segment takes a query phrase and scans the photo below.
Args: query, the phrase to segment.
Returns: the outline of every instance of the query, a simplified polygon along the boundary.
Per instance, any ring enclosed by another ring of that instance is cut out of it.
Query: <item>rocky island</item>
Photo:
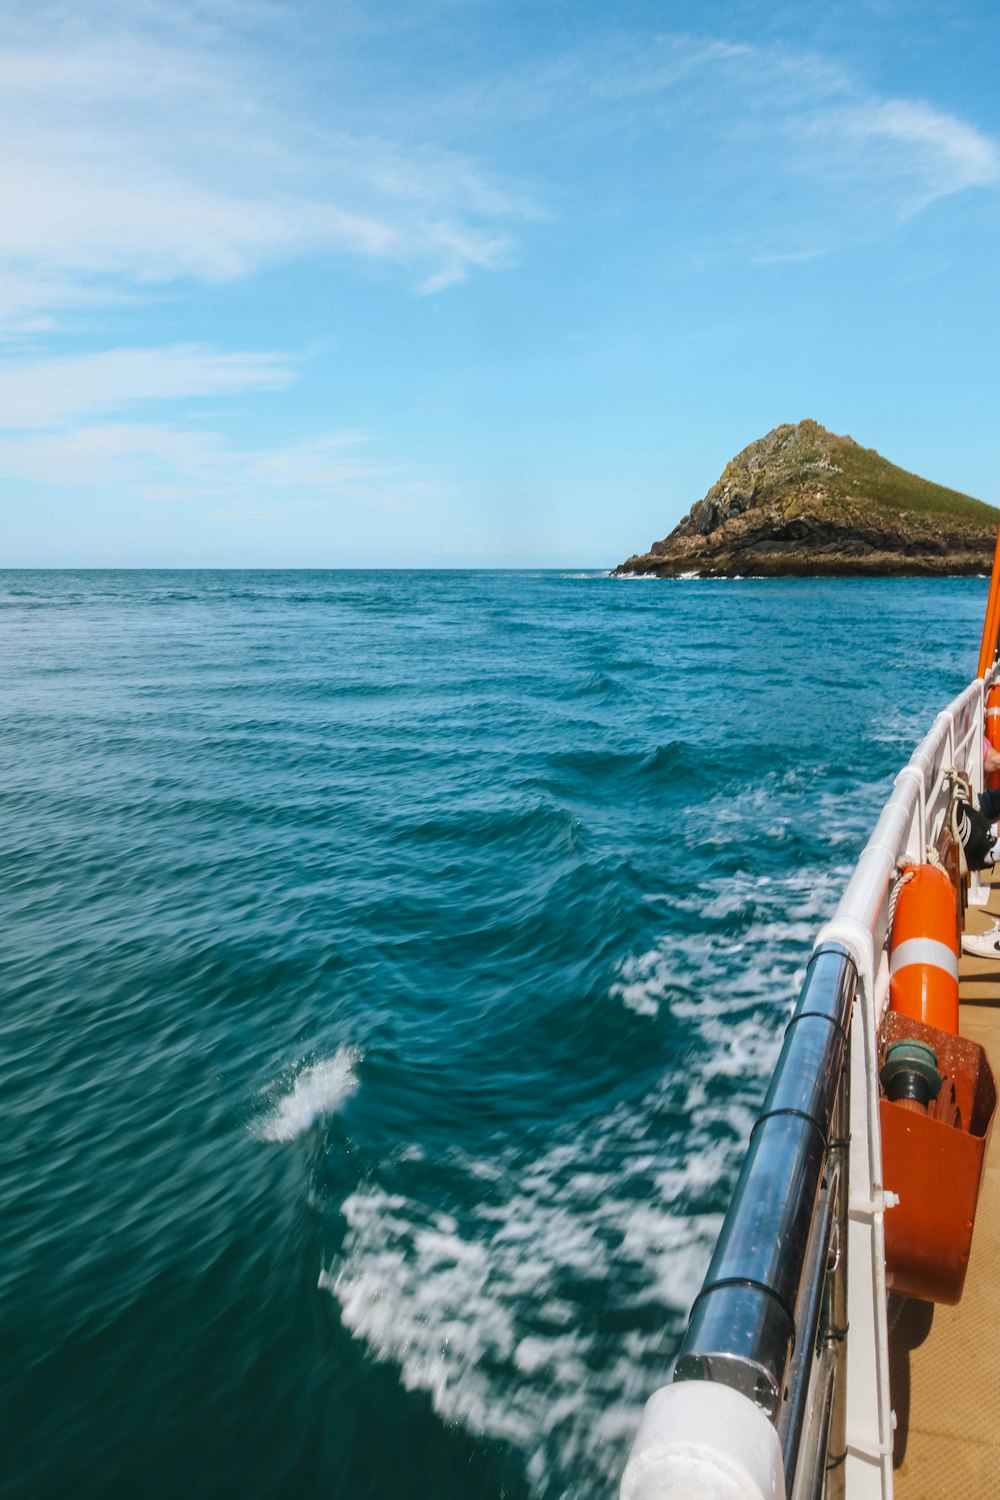
[[[813,420],[779,426],[741,451],[668,537],[613,569],[616,574],[652,574],[664,577],[943,575],[990,573],[1000,509],[906,472],[847,436],[835,436]]]

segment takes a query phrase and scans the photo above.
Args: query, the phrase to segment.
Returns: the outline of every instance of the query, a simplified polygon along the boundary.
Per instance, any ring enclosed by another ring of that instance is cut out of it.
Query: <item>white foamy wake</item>
[[[433,1186],[419,1170],[419,1158],[398,1158],[391,1185],[366,1181],[342,1203],[346,1231],[341,1252],[319,1279],[338,1303],[343,1324],[378,1359],[396,1365],[404,1388],[428,1392],[438,1414],[483,1439],[511,1445],[524,1459],[527,1489],[536,1500],[601,1500],[613,1491],[646,1398],[669,1378],[669,1361],[722,1223],[718,1205],[735,1177],[820,920],[835,907],[846,871],[812,868],[765,880],[735,871],[726,880],[671,900],[689,929],[624,962],[608,997],[647,1017],[668,1010],[677,1045],[694,1061],[690,1068],[673,1067],[640,1098],[624,1103],[539,1148],[511,1147],[477,1158],[455,1146],[436,1162]]]
[[[290,1141],[320,1118],[336,1111],[357,1087],[355,1068],[359,1055],[356,1049],[344,1046],[338,1049],[334,1056],[311,1065],[297,1075],[289,1092],[279,1099],[272,1110],[259,1127],[259,1134],[264,1139],[274,1141]]]
[[[405,1389],[427,1391],[439,1415],[488,1440],[513,1444],[523,1456],[532,1495],[605,1496],[617,1478],[646,1397],[668,1378],[669,1326],[676,1332],[698,1288],[721,1223],[720,1213],[704,1211],[733,1148],[694,1123],[665,1154],[651,1127],[651,1113],[685,1106],[672,1084],[668,1102],[659,1087],[639,1106],[622,1104],[575,1136],[532,1156],[511,1148],[491,1158],[474,1158],[454,1147],[445,1158],[452,1183],[448,1208],[369,1182],[342,1204],[347,1230],[341,1252],[319,1281],[338,1301],[343,1324],[380,1360],[396,1364]],[[751,1117],[741,1112],[731,1120],[735,1134],[749,1127]],[[610,1308],[616,1328],[601,1327]]]
[[[729,1016],[751,1008],[759,1013],[762,1029],[774,1036],[773,1021],[783,1001],[791,1004],[796,998],[811,947],[822,921],[832,915],[851,869],[840,865],[833,868],[800,868],[783,876],[765,877],[734,871],[714,887],[705,882],[687,896],[647,896],[695,919],[695,927],[686,931],[666,930],[654,949],[623,958],[609,995],[637,1014],[654,1018],[665,1002],[672,1016],[690,1018]],[[765,1060],[765,1077],[777,1053]]]

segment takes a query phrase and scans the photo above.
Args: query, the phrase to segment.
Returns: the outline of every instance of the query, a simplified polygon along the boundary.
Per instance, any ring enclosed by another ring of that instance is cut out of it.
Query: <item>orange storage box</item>
[[[898,1195],[900,1202],[885,1213],[886,1267],[890,1289],[930,1301],[955,1304],[961,1299],[971,1245],[980,1183],[996,1105],[996,1086],[986,1054],[978,1044],[888,1010],[879,1030],[879,1066],[884,1062],[887,1048],[896,1040],[911,1039],[927,1042],[937,1054],[939,1071],[953,1087],[960,1124],[936,1116],[947,1112],[943,1098],[925,1114],[914,1112],[881,1096],[880,1115],[884,1188]]]

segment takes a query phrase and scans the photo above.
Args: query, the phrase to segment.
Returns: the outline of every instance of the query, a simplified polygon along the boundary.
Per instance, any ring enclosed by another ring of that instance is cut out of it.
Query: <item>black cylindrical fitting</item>
[[[888,1047],[880,1076],[880,1080],[890,1101],[895,1102],[906,1100],[914,1101],[925,1107],[939,1095],[943,1081],[938,1069],[938,1056],[930,1044],[914,1038],[901,1038]]]

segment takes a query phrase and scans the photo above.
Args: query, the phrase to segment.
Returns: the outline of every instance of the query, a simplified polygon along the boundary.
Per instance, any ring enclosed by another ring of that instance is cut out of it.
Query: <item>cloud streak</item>
[[[622,31],[607,31],[559,57],[537,59],[460,86],[427,106],[446,129],[507,129],[519,134],[522,150],[542,173],[561,168],[564,179],[591,183],[594,202],[601,202],[596,173],[618,168],[638,184],[644,171],[652,191],[649,218],[659,213],[672,230],[677,259],[716,265],[722,259],[789,261],[809,259],[886,236],[938,201],[1000,181],[1000,149],[994,139],[966,121],[919,98],[889,98],[873,94],[832,58],[778,44],[760,44],[679,33],[641,37]],[[716,212],[704,210],[708,193]],[[700,221],[714,219],[706,233]]]
[[[116,349],[93,354],[29,361],[12,361],[0,366],[0,429],[14,430],[56,426],[84,414],[116,410],[144,402],[208,397],[285,389],[296,377],[288,356],[273,353],[221,352],[195,345],[175,345],[157,349]]]
[[[841,174],[861,175],[896,184],[902,196],[901,211],[908,217],[938,199],[971,188],[992,186],[1000,180],[1000,151],[994,141],[958,119],[917,100],[873,100],[823,113],[809,123],[812,136],[833,147],[832,161],[839,164]]]
[[[400,270],[431,290],[461,280],[474,269],[497,269],[513,257],[512,227],[538,214],[534,203],[464,154],[317,127],[273,97],[253,65],[179,41],[146,36],[60,35],[48,40],[0,37],[0,92],[6,124],[0,142],[0,323],[12,323],[94,299],[120,281],[139,287],[180,278],[225,282],[278,262],[323,251]]]
[[[374,96],[369,114],[383,129],[344,128],[346,119],[366,117],[355,101],[331,108],[327,124],[286,98],[247,48],[209,45],[211,7],[169,26],[155,3],[127,27],[113,7],[67,24],[64,11],[45,7],[0,38],[0,92],[6,121],[0,144],[0,335],[44,329],[55,317],[179,280],[224,284],[274,265],[319,255],[403,275],[411,287],[428,294],[515,263],[525,226],[546,216],[540,200],[564,197],[568,181],[586,182],[617,149],[663,145],[665,177],[681,222],[691,169],[727,190],[749,184],[739,219],[752,224],[753,195],[764,171],[793,194],[804,177],[824,195],[805,208],[789,197],[779,226],[766,226],[757,245],[775,258],[807,255],[900,224],[939,199],[998,181],[998,146],[974,127],[919,100],[866,96],[836,64],[815,55],[710,36],[603,33],[575,49],[496,70],[428,98]],[[428,130],[447,141],[480,142],[480,154],[428,143]],[[864,201],[842,233],[847,186]],[[505,154],[515,172],[485,165]]]
[[[85,507],[87,490],[98,489],[150,504],[179,504],[218,515],[247,516],[277,520],[317,509],[348,507],[406,513],[445,493],[440,485],[413,466],[379,456],[373,435],[351,431],[325,433],[302,443],[270,448],[243,448],[216,432],[196,432],[164,424],[108,422],[72,425],[59,432],[0,437],[0,476],[74,492]]]

